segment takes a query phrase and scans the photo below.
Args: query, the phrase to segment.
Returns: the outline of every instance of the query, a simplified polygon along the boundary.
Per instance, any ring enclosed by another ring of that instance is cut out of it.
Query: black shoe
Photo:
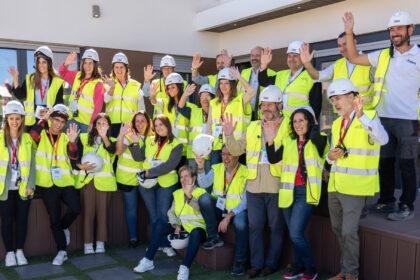
[[[207,240],[202,246],[203,249],[207,250],[211,250],[218,247],[222,247],[224,244],[223,240],[218,236],[217,237]]]
[[[139,242],[138,240],[130,240],[128,246],[130,248],[136,248],[138,246]]]
[[[235,262],[232,269],[231,274],[231,275],[236,276],[241,276],[245,274],[245,266],[243,262]]]
[[[250,279],[255,278],[259,276],[261,272],[261,269],[252,268],[248,270],[247,273],[247,277]]]
[[[371,206],[370,209],[371,210],[378,213],[390,213],[394,212],[396,207],[394,202],[392,203],[388,203],[386,204],[382,203],[378,203]]]
[[[409,208],[406,204],[401,204],[403,205],[400,205],[399,209],[392,213],[390,213],[387,217],[388,220],[395,221],[405,221],[414,218],[414,211]]]
[[[276,269],[273,269],[269,267],[265,267],[261,272],[261,276],[264,277],[266,277],[276,272]]]

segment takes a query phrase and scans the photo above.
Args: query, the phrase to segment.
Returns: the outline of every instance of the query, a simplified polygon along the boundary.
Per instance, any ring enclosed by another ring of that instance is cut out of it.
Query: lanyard
[[[41,100],[42,103],[44,100],[44,98],[46,94],[49,87],[49,80],[47,80],[45,84],[45,88],[43,90],[42,83],[42,79],[40,82],[39,88]]]
[[[167,141],[166,139],[165,141],[164,141],[160,143],[158,141],[158,148],[154,158],[157,159],[158,159],[160,153]]]
[[[78,99],[80,97],[81,93],[81,92],[86,84],[90,82],[93,79],[89,78],[91,79],[84,79],[78,88],[76,92],[76,99]]]
[[[58,148],[59,140],[61,135],[60,133],[57,137],[57,139],[58,140],[54,141],[51,131],[49,131],[49,136],[51,143],[53,147],[54,160],[57,161]]]
[[[237,164],[237,165],[228,178],[226,178],[226,172],[225,170],[224,183],[224,195],[226,195],[227,194],[233,180],[239,168],[239,164]]]
[[[340,137],[338,143],[340,145],[342,144],[349,128],[353,120],[355,115],[353,115],[353,117],[346,123],[348,123],[345,127],[345,119],[343,118],[341,123],[340,132]]]
[[[17,162],[17,158],[19,146],[19,142],[17,142],[16,147],[12,141],[11,145],[12,153],[12,162],[11,160],[12,166],[16,164]]]
[[[224,115],[226,108],[228,105],[228,103],[225,103],[224,98],[223,98],[221,102],[221,114],[220,118],[222,122],[224,118]]]

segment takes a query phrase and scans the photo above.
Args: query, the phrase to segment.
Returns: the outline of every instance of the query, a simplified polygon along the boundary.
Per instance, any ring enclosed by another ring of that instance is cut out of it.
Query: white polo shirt
[[[394,48],[394,57],[390,59],[388,70],[385,77],[384,86],[384,91],[381,97],[380,102],[376,108],[377,112],[380,117],[414,120],[418,120],[418,114],[420,83],[420,49],[416,44],[408,51],[401,54],[398,50]],[[372,66],[377,67],[381,50],[367,54],[369,61]]]

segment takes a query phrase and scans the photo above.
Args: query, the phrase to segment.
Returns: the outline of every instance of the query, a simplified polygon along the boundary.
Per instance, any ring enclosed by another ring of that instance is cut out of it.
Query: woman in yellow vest
[[[282,276],[286,279],[293,279],[298,278],[308,280],[317,278],[313,254],[309,243],[305,237],[304,233],[310,219],[313,209],[319,202],[321,192],[322,176],[323,166],[327,150],[327,137],[320,134],[318,126],[315,121],[315,115],[311,107],[307,106],[303,106],[296,109],[291,116],[291,133],[290,138],[285,139],[279,149],[275,151],[274,139],[276,135],[273,126],[267,124],[263,125],[264,134],[267,141],[267,150],[268,160],[272,165],[281,161],[282,166],[281,185],[279,192],[279,207],[283,209],[283,213],[293,245],[293,261],[291,269]]]
[[[25,113],[23,105],[17,101],[11,101],[6,104],[4,112],[5,116],[4,129],[0,130],[0,205],[1,233],[6,252],[5,263],[5,267],[26,265],[28,263],[23,252],[27,231],[28,214],[30,203],[34,190],[35,168],[34,151],[32,147],[32,138],[24,131]],[[17,226],[15,232],[13,232],[14,224]]]
[[[155,232],[155,228],[159,221],[168,222],[167,212],[171,205],[173,199],[172,194],[178,187],[178,176],[176,172],[176,168],[181,160],[182,154],[183,146],[175,137],[172,132],[172,127],[168,117],[164,115],[158,115],[153,120],[154,136],[147,136],[145,145],[138,148],[136,153],[132,153],[134,160],[142,162],[144,161],[143,166],[144,170],[137,174],[139,181],[143,181],[146,179],[157,179],[157,183],[151,187],[146,187],[143,185],[138,189],[145,203],[149,216],[149,220],[152,227],[152,237]],[[167,240],[163,240],[160,246],[168,256],[174,256],[175,253]]]
[[[249,84],[240,74],[237,68],[224,68],[218,72],[218,87],[216,90],[216,98],[210,101],[210,106],[208,122],[208,134],[210,134],[214,137],[213,150],[211,154],[211,165],[222,162],[221,153],[222,146],[225,141],[223,131],[222,123],[226,114],[232,114],[235,123],[234,138],[239,140],[245,136],[246,129],[251,119],[252,111],[250,101],[256,93],[254,89]],[[237,92],[237,81],[238,79],[245,89],[245,93]]]
[[[72,89],[68,104],[72,115],[70,123],[76,123],[83,134],[88,131],[88,127],[92,125],[93,121],[102,109],[104,101],[104,93],[105,91],[99,67],[99,55],[94,49],[88,49],[83,54],[80,67],[80,71],[72,71],[67,68],[76,62],[77,54],[73,52],[69,54],[64,63],[59,69],[60,76],[68,83],[72,86]]]
[[[188,234],[188,243],[185,256],[179,269],[177,279],[180,280],[189,280],[189,270],[202,242],[206,240],[206,225],[202,215],[198,203],[198,199],[207,191],[196,186],[197,175],[194,169],[184,164],[178,171],[182,188],[173,192],[173,202],[171,207],[168,212],[169,219],[169,223],[160,221],[156,227],[155,234],[152,234],[152,239],[148,247],[145,255],[134,269],[135,272],[142,273],[154,269],[154,264],[153,260],[162,239],[167,239],[168,234],[175,230],[175,235],[180,235],[182,227]]]
[[[104,244],[107,240],[107,218],[111,192],[117,191],[117,186],[113,166],[114,156],[116,147],[114,139],[110,137],[110,129],[111,123],[109,117],[103,113],[99,113],[93,122],[93,126],[89,133],[82,133],[78,139],[79,131],[74,124],[70,125],[69,132],[70,143],[77,143],[77,159],[72,159],[72,165],[77,167],[76,169],[80,170],[76,182],[76,189],[81,189],[81,193],[83,208],[84,254],[105,253],[105,248]],[[93,152],[97,158],[93,158],[92,161],[83,161],[83,156]],[[94,237],[95,221],[96,216],[96,238]],[[96,239],[96,247],[94,251],[93,244]]]
[[[134,161],[131,151],[136,149],[145,145],[145,141],[150,132],[151,122],[148,114],[144,111],[140,111],[135,114],[130,122],[123,125],[120,133],[117,139],[116,148],[116,154],[118,157],[116,172],[116,178],[119,189],[123,191],[123,195],[125,208],[125,216],[128,227],[129,235],[130,239],[129,246],[131,248],[137,247],[138,243],[137,227],[138,199],[139,185],[136,174],[143,168],[143,162],[138,162]]]
[[[34,54],[35,66],[35,72],[27,75],[21,86],[18,85],[19,77],[19,73],[15,68],[10,67],[9,72],[13,78],[13,84],[11,91],[16,98],[24,101],[26,117],[25,118],[25,125],[29,127],[33,126],[40,119],[40,115],[46,112],[47,108],[52,108],[54,105],[63,103],[63,80],[58,76],[53,68],[53,53],[49,47],[45,46],[41,46],[35,50]]]
[[[178,104],[178,110],[183,116],[189,120],[189,127],[188,140],[187,153],[188,165],[194,168],[198,167],[197,166],[194,155],[192,149],[192,144],[195,138],[200,134],[204,134],[208,132],[207,124],[209,113],[210,106],[210,102],[214,97],[214,91],[213,87],[209,84],[205,84],[200,87],[199,92],[199,99],[200,107],[185,106],[189,97],[194,93],[194,90],[188,90],[191,88],[187,88],[184,92]],[[209,160],[205,160],[205,170],[209,171],[211,166]]]
[[[139,110],[139,102],[143,101],[141,96],[139,93],[141,85],[139,82],[131,78],[128,60],[127,56],[122,53],[116,53],[112,59],[112,70],[111,77],[106,79],[106,83],[110,87],[107,92],[104,98],[106,105],[106,113],[109,117],[111,121],[111,137],[117,137],[120,131],[121,124],[129,122],[132,120],[132,115]]]

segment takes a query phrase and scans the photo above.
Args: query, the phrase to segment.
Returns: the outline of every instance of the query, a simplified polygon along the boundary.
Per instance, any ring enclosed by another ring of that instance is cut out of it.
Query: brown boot
[[[347,273],[345,277],[345,280],[358,280],[358,276],[354,276],[350,274]]]
[[[348,279],[344,276],[344,274],[340,272],[341,273],[339,273],[335,276],[331,278],[327,279],[330,280],[344,280]]]

